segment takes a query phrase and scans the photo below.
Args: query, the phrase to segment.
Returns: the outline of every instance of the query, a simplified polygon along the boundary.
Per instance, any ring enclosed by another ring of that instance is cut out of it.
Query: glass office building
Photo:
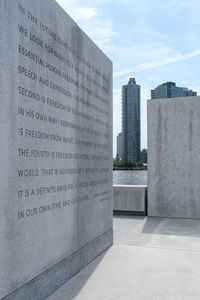
[[[151,99],[167,98],[182,97],[193,96],[197,96],[197,92],[195,92],[187,88],[183,87],[177,87],[175,82],[167,82],[160,85],[156,88],[152,90],[151,91]]]

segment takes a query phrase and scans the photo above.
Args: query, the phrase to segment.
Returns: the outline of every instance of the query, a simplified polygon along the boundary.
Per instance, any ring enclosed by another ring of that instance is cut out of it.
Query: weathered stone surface
[[[200,97],[186,97],[184,98],[162,99],[149,100],[148,103],[148,211],[150,216],[186,218],[200,218],[200,186],[199,182],[200,174],[200,162],[199,158],[200,148]]]
[[[112,230],[112,63],[91,40],[87,37],[70,17],[52,0],[1,0],[0,5],[0,101],[1,105],[0,122],[1,127],[0,142],[0,184],[0,299],[19,288],[30,281],[52,267],[73,254],[78,257],[66,278],[71,276],[89,261],[87,250],[82,255],[79,249],[87,249],[93,258],[105,249],[101,246],[90,246],[94,241]],[[112,234],[108,234],[109,239],[105,244],[106,249],[112,242]],[[50,286],[53,276],[52,272],[49,282],[47,276],[46,281]],[[31,299],[35,299],[33,294]]]
[[[114,185],[113,188],[113,209],[115,214],[121,214],[125,213],[141,215],[146,215],[147,213],[147,186],[143,185]]]

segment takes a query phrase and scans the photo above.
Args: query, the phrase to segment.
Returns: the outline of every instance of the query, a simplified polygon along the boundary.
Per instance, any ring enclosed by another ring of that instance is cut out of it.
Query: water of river
[[[147,171],[145,170],[138,170],[140,171],[132,170],[128,171],[128,170],[126,171],[113,171],[113,184],[131,185],[147,185]]]

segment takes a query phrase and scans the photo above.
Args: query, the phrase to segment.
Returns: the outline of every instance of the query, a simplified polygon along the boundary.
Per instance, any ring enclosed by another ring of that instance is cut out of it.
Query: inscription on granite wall
[[[7,1],[3,0],[0,5],[1,13],[1,26],[0,65],[1,83],[0,100],[3,107],[1,118],[1,166],[2,204],[0,213],[2,225],[1,238],[7,246],[0,245],[6,265],[1,264],[0,278],[2,283],[0,298],[17,288],[38,274],[42,268],[45,269],[74,252],[111,228],[112,160],[112,64],[103,54],[54,1]],[[10,241],[9,234],[13,237]]]

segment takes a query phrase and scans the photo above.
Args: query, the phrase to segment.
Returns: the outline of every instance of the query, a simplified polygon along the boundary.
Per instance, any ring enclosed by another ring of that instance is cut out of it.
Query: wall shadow
[[[62,286],[54,293],[50,296],[49,295],[48,300],[71,300],[75,298],[81,291],[87,282],[98,267],[99,265],[102,261],[109,250],[108,248],[106,251],[105,251],[88,265],[84,268],[67,282]]]
[[[200,220],[194,219],[188,219],[168,218],[148,217],[145,222],[144,226],[143,227],[142,233],[147,234],[171,235],[178,236],[183,236],[200,237]]]

